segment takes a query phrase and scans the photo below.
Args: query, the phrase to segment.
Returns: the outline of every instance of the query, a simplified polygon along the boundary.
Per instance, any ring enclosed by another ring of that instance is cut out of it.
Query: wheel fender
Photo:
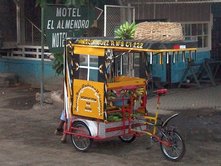
[[[162,127],[165,127],[167,125],[169,121],[179,115],[177,112],[176,114],[174,114],[168,118],[163,122]]]
[[[93,121],[84,119],[76,119],[72,122],[82,121],[81,122],[85,123],[85,124],[88,128],[90,130],[91,136],[97,136],[98,129],[97,128],[97,123]]]

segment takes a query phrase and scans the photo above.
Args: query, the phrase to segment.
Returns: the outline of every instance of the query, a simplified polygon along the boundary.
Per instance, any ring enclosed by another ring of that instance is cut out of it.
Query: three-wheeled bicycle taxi
[[[71,141],[76,149],[80,151],[87,151],[94,140],[103,140],[108,138],[117,137],[124,142],[131,143],[137,136],[146,135],[154,141],[159,142],[162,152],[167,159],[174,161],[180,160],[183,156],[185,152],[185,146],[184,141],[181,136],[174,127],[168,126],[168,122],[179,114],[173,115],[164,121],[160,120],[158,116],[158,112],[154,115],[149,114],[147,110],[148,82],[149,76],[148,69],[148,65],[155,63],[164,64],[171,60],[174,64],[177,61],[186,60],[194,58],[196,53],[195,42],[188,41],[152,43],[129,40],[120,40],[104,38],[67,38],[65,42],[64,67],[64,74],[65,78],[64,85],[64,93],[66,116],[67,120],[64,132],[71,136]],[[159,105],[159,100],[161,95],[167,93],[167,89],[158,89],[156,92],[158,96],[157,101],[157,108]]]

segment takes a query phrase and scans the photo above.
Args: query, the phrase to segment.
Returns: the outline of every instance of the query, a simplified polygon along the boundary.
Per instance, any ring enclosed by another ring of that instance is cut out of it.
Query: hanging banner
[[[64,48],[63,42],[65,38],[70,37],[78,37],[83,36],[84,33],[86,29],[90,28],[93,23],[94,17],[95,14],[93,9],[85,6],[81,7],[75,7],[60,5],[48,5],[45,7],[44,22],[44,28],[46,36],[46,41],[50,51],[51,52],[55,53],[56,52],[63,52],[63,46]]]

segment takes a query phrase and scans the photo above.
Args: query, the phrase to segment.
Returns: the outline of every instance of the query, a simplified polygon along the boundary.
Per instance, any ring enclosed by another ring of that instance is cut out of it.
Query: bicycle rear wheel
[[[162,143],[160,144],[161,150],[163,154],[166,158],[167,159],[173,161],[179,161],[184,156],[185,152],[185,144],[183,139],[179,133],[175,131],[171,131],[173,132],[168,132],[164,133],[162,137],[161,136],[161,141],[163,142],[167,142],[171,145],[169,146],[167,146]]]
[[[124,134],[126,135],[119,136],[119,137],[122,142],[129,143],[133,142],[136,138],[136,135],[134,134],[132,135],[128,134]]]

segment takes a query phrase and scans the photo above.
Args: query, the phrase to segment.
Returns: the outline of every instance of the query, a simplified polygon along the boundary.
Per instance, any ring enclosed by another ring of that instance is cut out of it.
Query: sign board
[[[74,87],[73,110],[72,110],[74,115],[78,115],[88,117],[99,119],[104,119],[104,83],[84,80],[75,79],[74,82]]]
[[[63,40],[68,37],[77,37],[82,36],[85,30],[89,28],[93,24],[94,16],[94,10],[86,6],[81,7],[77,7],[60,5],[47,5],[44,10],[44,29],[46,36],[46,41],[49,48],[50,52],[63,52]]]

